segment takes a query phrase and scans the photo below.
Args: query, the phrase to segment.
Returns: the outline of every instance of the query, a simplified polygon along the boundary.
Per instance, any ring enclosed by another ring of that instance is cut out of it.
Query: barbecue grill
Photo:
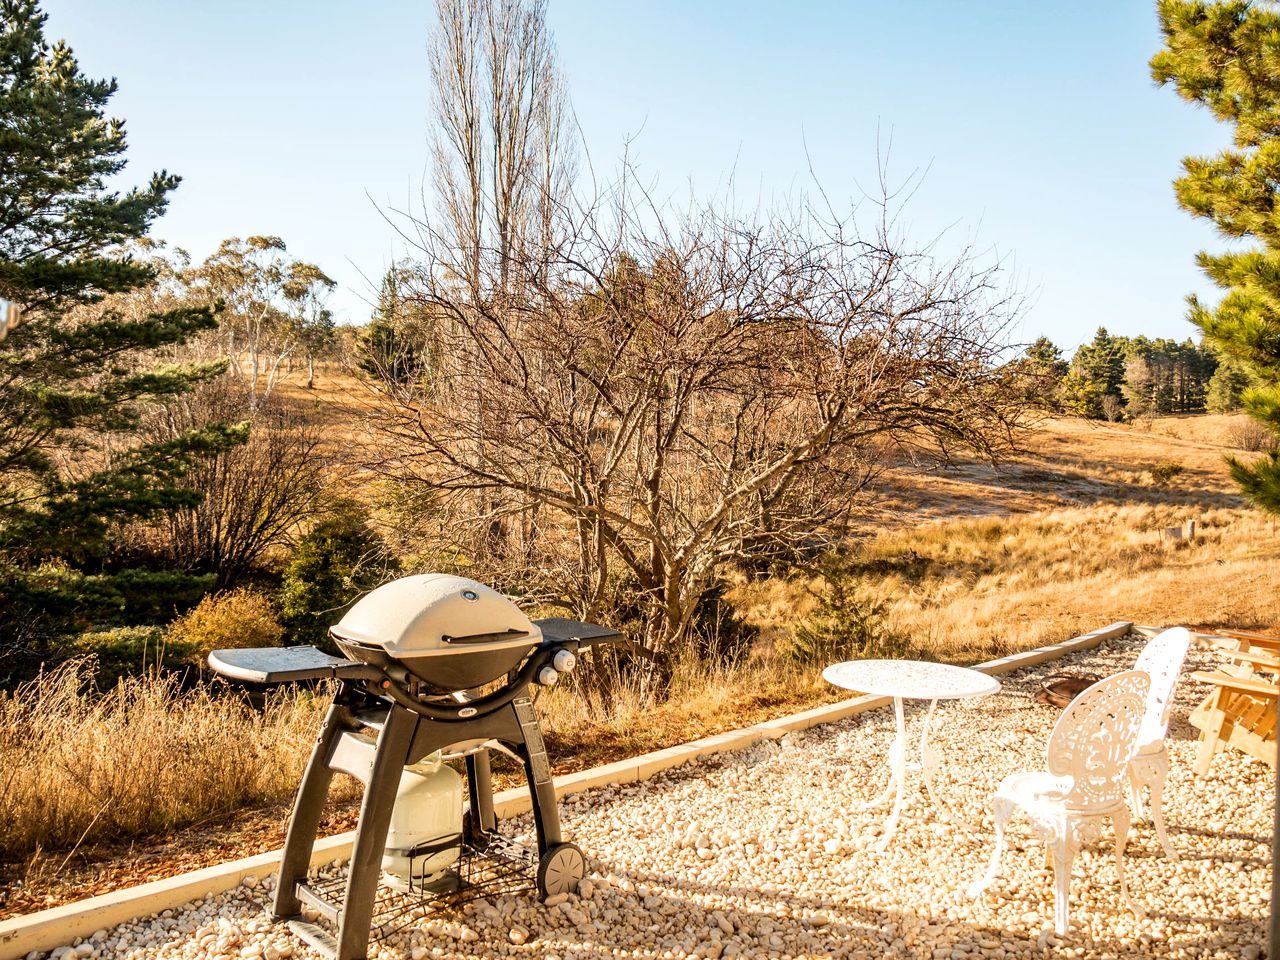
[[[400,578],[365,595],[329,632],[346,659],[309,647],[214,650],[208,661],[217,673],[244,682],[267,684],[332,680],[338,685],[301,781],[289,825],[272,912],[306,942],[334,960],[360,960],[366,956],[370,935],[385,936],[430,908],[477,896],[533,888],[543,898],[575,890],[586,869],[582,852],[562,838],[548,757],[530,694],[530,684],[550,685],[572,668],[582,648],[622,640],[616,630],[559,618],[531,621],[514,603],[485,585],[457,576],[431,574]],[[345,881],[308,875],[312,852],[333,772],[355,775],[365,787]],[[496,749],[521,761],[530,790],[537,843],[534,851],[498,833],[492,793],[490,751]],[[464,759],[466,799],[459,775],[444,761]]]

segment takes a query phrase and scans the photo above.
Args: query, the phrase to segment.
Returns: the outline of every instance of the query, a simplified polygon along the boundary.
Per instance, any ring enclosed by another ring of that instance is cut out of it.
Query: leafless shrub
[[[1265,452],[1277,449],[1277,436],[1262,423],[1248,416],[1240,416],[1233,418],[1227,430],[1227,438],[1232,447],[1249,452]]]
[[[167,553],[178,568],[216,574],[217,589],[231,587],[272,549],[286,540],[316,509],[325,482],[326,460],[321,449],[320,428],[279,399],[257,397],[258,408],[251,409],[249,395],[228,377],[173,402],[157,415],[152,428],[158,437],[178,436],[192,425],[213,421],[231,423],[249,419],[250,433],[247,443],[198,462],[186,477],[186,484],[202,496],[198,505],[172,513],[161,531],[160,549]]]
[[[1123,420],[1125,415],[1125,409],[1122,400],[1118,397],[1112,394],[1106,394],[1101,399],[1101,407],[1103,415],[1108,421],[1114,423]]]
[[[681,647],[699,603],[729,565],[819,549],[839,538],[884,455],[903,446],[945,453],[957,444],[994,456],[1007,441],[1020,409],[997,364],[1003,328],[1015,303],[997,284],[997,264],[981,264],[969,250],[950,260],[904,243],[886,210],[867,235],[852,222],[805,208],[747,220],[709,208],[674,217],[622,187],[563,217],[555,246],[522,250],[501,267],[503,282],[481,284],[493,294],[476,299],[456,268],[460,252],[450,233],[419,224],[423,259],[408,295],[438,318],[442,362],[431,384],[384,382],[379,422],[392,452],[380,466],[404,485],[430,491],[453,532],[464,520],[490,531],[495,521],[515,518],[521,526],[517,563],[527,571],[524,587],[587,618],[598,614],[621,574],[635,583],[643,636],[650,647],[670,654]]]

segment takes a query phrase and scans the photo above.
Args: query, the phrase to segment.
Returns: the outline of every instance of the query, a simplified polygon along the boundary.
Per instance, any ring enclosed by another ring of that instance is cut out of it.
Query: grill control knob
[[[537,679],[539,683],[545,686],[550,686],[555,684],[559,677],[558,671],[552,666],[544,666],[539,672]]]
[[[555,670],[561,673],[566,673],[572,670],[576,664],[576,657],[574,653],[567,649],[560,649],[553,655],[552,664]]]

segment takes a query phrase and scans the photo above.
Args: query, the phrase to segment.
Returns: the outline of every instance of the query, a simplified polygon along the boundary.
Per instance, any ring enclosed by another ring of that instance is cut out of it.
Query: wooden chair
[[[1210,684],[1213,688],[1207,697],[1190,715],[1190,722],[1202,732],[1194,768],[1196,775],[1206,775],[1214,755],[1225,746],[1231,746],[1276,768],[1277,764],[1277,708],[1280,696],[1280,638],[1240,631],[1218,631],[1228,641],[1224,654],[1229,662],[1215,671],[1201,671],[1192,674],[1193,679]]]

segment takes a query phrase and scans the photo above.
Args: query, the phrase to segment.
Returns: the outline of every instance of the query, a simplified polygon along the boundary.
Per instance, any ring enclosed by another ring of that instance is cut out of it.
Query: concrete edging
[[[32,951],[46,951],[90,936],[94,932],[232,889],[248,876],[264,877],[275,870],[281,851],[276,850],[29,914],[0,921],[0,960],[18,960]],[[558,798],[603,786],[641,781],[704,756],[744,749],[762,740],[782,738],[786,733],[848,718],[890,704],[890,697],[859,696],[784,717],[556,778],[556,791]],[[1128,635],[1134,624],[1121,621],[1069,640],[976,665],[972,668],[995,676],[1050,661],[1071,653],[1095,648],[1104,640]],[[310,862],[315,866],[349,858],[354,831],[317,840]],[[526,788],[516,788],[496,793],[493,804],[499,817],[506,818],[528,811],[532,802]]]

